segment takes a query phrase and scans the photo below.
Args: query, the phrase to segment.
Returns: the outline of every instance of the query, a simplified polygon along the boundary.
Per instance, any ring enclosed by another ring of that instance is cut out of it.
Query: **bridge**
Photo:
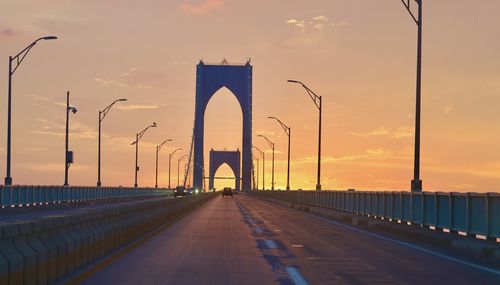
[[[417,26],[417,78],[414,144],[413,177],[404,191],[365,191],[354,189],[330,189],[322,183],[322,132],[323,98],[301,81],[292,78],[286,82],[313,100],[311,106],[318,116],[317,138],[311,139],[314,144],[315,189],[301,190],[289,183],[296,173],[291,168],[292,122],[284,122],[276,116],[267,116],[281,128],[287,140],[286,190],[276,189],[275,172],[275,142],[273,137],[254,129],[253,64],[250,59],[241,64],[231,64],[226,59],[213,64],[200,60],[196,66],[194,122],[185,133],[190,142],[183,146],[187,153],[177,160],[177,185],[171,184],[171,160],[180,147],[169,154],[168,169],[168,187],[158,187],[158,168],[159,152],[169,139],[156,146],[155,169],[155,188],[139,186],[141,140],[148,131],[162,126],[153,121],[136,134],[130,145],[135,149],[134,173],[120,173],[124,177],[134,177],[134,183],[128,186],[108,186],[101,179],[101,123],[116,103],[125,104],[126,98],[117,99],[99,111],[97,139],[97,183],[89,182],[84,186],[71,185],[69,177],[74,160],[70,146],[70,116],[78,111],[70,102],[70,93],[66,94],[64,181],[63,185],[18,185],[12,172],[11,116],[12,76],[29,52],[39,41],[56,40],[55,35],[39,38],[9,60],[6,178],[0,188],[0,284],[232,284],[482,284],[500,284],[500,192],[428,192],[421,179],[420,166],[421,59],[422,37],[422,1],[402,1],[404,6]],[[229,150],[211,149],[207,156],[205,141],[205,115],[208,103],[220,89],[227,89],[236,99],[242,118],[241,147]],[[224,196],[214,183],[221,180],[233,182],[232,196]],[[200,15],[207,11],[186,0],[181,9]],[[329,19],[318,15],[314,29],[323,29]],[[223,164],[229,167],[234,176],[216,176]],[[291,19],[286,22],[305,31],[306,21]],[[186,157],[186,167],[181,171],[180,163]],[[110,80],[114,84],[131,87],[123,83]],[[13,34],[9,28],[2,34]],[[342,26],[332,22],[329,26]],[[263,150],[261,144],[270,147]]]

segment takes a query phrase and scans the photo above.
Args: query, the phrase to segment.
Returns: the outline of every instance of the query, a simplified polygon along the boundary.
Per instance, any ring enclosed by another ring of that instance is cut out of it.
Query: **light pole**
[[[257,171],[256,184],[255,181],[253,182],[257,185],[255,185],[255,190],[259,190],[259,186],[258,188],[259,182],[259,158],[257,156],[253,155],[254,158],[257,162]]]
[[[262,183],[263,189],[261,190],[265,190],[265,152],[261,150],[257,147],[255,146],[251,146],[260,153],[262,157],[263,163],[263,172],[262,177],[263,175],[262,180],[263,182]]]
[[[173,157],[174,154],[178,151],[182,150],[182,148],[178,148],[176,149],[172,152],[169,155],[169,179],[168,188],[171,189],[171,161]]]
[[[263,135],[257,135],[260,137],[264,138],[271,147],[272,149],[272,181],[271,190],[274,190],[275,183],[274,176],[274,162],[275,150],[275,146],[274,142],[273,142]]]
[[[101,187],[101,124],[103,120],[112,107],[116,102],[120,102],[127,101],[127,99],[118,99],[114,101],[109,105],[102,110],[99,111],[98,136],[98,170],[97,187]]]
[[[156,147],[156,169],[155,174],[156,172],[155,179],[155,188],[159,187],[158,186],[158,162],[159,152],[164,144],[167,142],[173,141],[171,140],[173,139],[168,139],[164,141],[161,144]]]
[[[291,132],[291,128],[283,123],[282,121],[275,117],[270,116],[270,117],[267,118],[274,119],[281,125],[281,126],[287,135],[288,137],[288,149],[287,168],[287,183],[286,190],[290,190],[289,176],[290,174],[290,144]]]
[[[133,145],[135,144],[136,153],[135,154],[135,180],[134,187],[138,188],[138,184],[137,181],[139,168],[138,163],[138,148],[139,142],[142,137],[149,128],[153,127],[157,127],[157,126],[156,122],[153,122],[153,123],[140,132],[136,134],[136,140],[130,144]]]
[[[6,171],[6,175],[4,185],[8,186],[12,185],[11,168],[11,135],[12,103],[12,76],[31,49],[36,45],[38,41],[43,40],[53,40],[58,38],[54,36],[45,36],[47,37],[42,37],[34,41],[15,56],[9,56],[9,63],[8,86],[8,103],[7,134],[7,146]]]
[[[410,0],[406,1],[402,0],[403,4],[410,14],[410,15],[417,25],[418,29],[417,50],[417,62],[416,85],[416,105],[415,128],[414,162],[414,177],[411,183],[411,192],[422,192],[422,180],[420,180],[420,132],[421,110],[421,76],[422,70],[421,66],[422,50],[422,0],[415,0],[418,6],[418,14],[416,18],[410,8]]]
[[[177,186],[180,186],[180,163],[182,159],[188,156],[188,154],[186,154],[184,155],[178,159],[177,177]]]
[[[321,189],[321,134],[322,126],[321,128],[322,120],[322,96],[319,96],[316,94],[309,88],[306,85],[299,81],[295,80],[288,80],[289,83],[295,83],[299,84],[306,90],[308,94],[315,104],[319,111],[319,116],[318,139],[318,152],[317,165],[318,163],[317,170],[317,179],[316,190],[320,191]]]
[[[67,95],[66,114],[66,121],[65,142],[65,169],[64,186],[68,186],[68,171],[70,166],[73,162],[73,152],[69,150],[69,116],[70,110],[74,115],[77,111],[78,110],[76,108],[69,105],[69,99],[70,93],[71,92],[67,91]]]

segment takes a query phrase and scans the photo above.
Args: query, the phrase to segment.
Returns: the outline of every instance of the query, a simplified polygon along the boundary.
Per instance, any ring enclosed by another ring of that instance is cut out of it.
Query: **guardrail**
[[[0,186],[0,204],[2,208],[9,207],[31,206],[40,205],[60,203],[66,202],[67,203],[109,199],[126,198],[153,196],[165,196],[173,193],[173,190],[150,188],[105,187],[73,186],[20,186]]]
[[[345,191],[326,191],[252,191],[253,194],[294,203],[334,209],[361,215],[365,215],[395,221],[422,225],[457,232],[464,234],[500,240],[500,193],[469,193],[421,192],[417,193],[407,192],[389,192],[355,191],[351,190]]]

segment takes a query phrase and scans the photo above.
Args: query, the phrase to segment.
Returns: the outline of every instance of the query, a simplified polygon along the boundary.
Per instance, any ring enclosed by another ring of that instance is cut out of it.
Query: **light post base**
[[[12,178],[10,177],[5,177],[4,184],[5,186],[9,186],[12,185]]]
[[[422,192],[422,180],[412,180],[411,183],[411,192]]]
[[[134,187],[137,188],[138,186],[138,184],[134,184]]]
[[[101,182],[99,180],[97,183],[97,187],[101,187]]]
[[[318,184],[317,183],[316,188],[317,191],[321,191],[321,186],[322,185]]]
[[[286,190],[289,191],[290,189],[289,185],[288,187],[287,185]]]

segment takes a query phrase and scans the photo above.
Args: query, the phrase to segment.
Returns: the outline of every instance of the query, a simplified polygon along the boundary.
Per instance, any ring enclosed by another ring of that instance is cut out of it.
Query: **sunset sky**
[[[243,63],[250,57],[253,67],[253,120],[254,144],[266,151],[266,187],[270,187],[271,171],[270,148],[257,134],[264,134],[276,142],[276,188],[285,189],[287,138],[280,126],[266,117],[275,116],[292,127],[291,188],[313,189],[316,182],[317,109],[302,87],[286,83],[287,79],[299,79],[324,98],[322,189],[409,190],[413,173],[413,138],[415,102],[416,26],[399,0],[358,1],[346,0],[301,1],[295,0],[180,0],[176,1],[88,0],[0,0],[0,172],[1,181],[5,177],[8,56],[16,54],[39,36],[56,35],[59,40],[39,42],[13,76],[13,134],[12,175],[14,184],[62,184],[64,176],[65,93],[70,90],[72,103],[79,111],[71,116],[70,147],[75,153],[75,163],[70,169],[70,185],[95,185],[97,178],[97,135],[98,111],[117,98],[127,98],[128,102],[117,104],[103,122],[102,185],[133,185],[135,149],[130,143],[135,139],[135,134],[155,120],[160,127],[148,131],[140,143],[139,186],[154,186],[155,146],[170,138],[160,154],[160,187],[168,184],[168,153],[177,148],[184,148],[172,160],[172,184],[177,185],[177,159],[189,151],[194,117],[195,67],[201,58],[208,63],[219,63],[225,58],[231,63]],[[435,0],[425,1],[424,12],[421,179],[425,191],[499,192],[500,186],[500,1]],[[221,90],[207,106],[205,126],[205,149],[241,149],[241,109],[229,91]],[[233,176],[226,166],[218,171],[217,176]],[[229,182],[216,181],[216,187],[221,188]],[[205,152],[206,170],[208,175],[208,156]]]

